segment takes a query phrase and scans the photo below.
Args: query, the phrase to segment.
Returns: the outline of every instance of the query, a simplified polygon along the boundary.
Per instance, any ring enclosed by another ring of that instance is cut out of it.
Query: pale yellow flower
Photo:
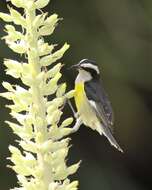
[[[36,15],[36,9],[40,9],[46,6],[49,2],[49,0],[11,0],[11,3],[18,8],[24,8],[24,13],[23,15],[13,8],[9,8],[9,14],[4,13],[0,13],[0,18],[6,22],[5,31],[7,34],[4,38],[10,49],[16,53],[20,54],[24,54],[27,59],[24,63],[17,60],[4,59],[4,64],[6,67],[6,74],[22,81],[22,85],[13,85],[7,82],[3,82],[3,85],[6,91],[0,95],[12,101],[12,103],[6,107],[10,108],[10,115],[17,121],[15,122],[6,121],[15,134],[21,138],[18,142],[21,149],[10,145],[9,148],[11,155],[10,161],[14,164],[10,167],[16,172],[20,187],[13,189],[16,190],[76,190],[78,185],[78,181],[69,182],[68,176],[76,172],[79,166],[79,163],[67,166],[66,159],[69,149],[69,138],[66,136],[71,133],[72,129],[68,126],[73,122],[73,118],[67,118],[60,124],[60,118],[63,113],[61,108],[63,107],[67,98],[73,97],[74,91],[66,92],[66,83],[59,84],[59,80],[62,76],[61,71],[62,64],[58,61],[69,47],[70,46],[66,43],[56,51],[54,51],[55,45],[45,42],[43,36],[50,35],[53,33],[58,23],[59,19],[57,13],[47,17],[47,14],[42,12]],[[17,32],[16,25],[20,26],[22,30]],[[53,100],[48,99],[49,95],[55,95]],[[47,68],[53,63],[57,63],[50,69]]]

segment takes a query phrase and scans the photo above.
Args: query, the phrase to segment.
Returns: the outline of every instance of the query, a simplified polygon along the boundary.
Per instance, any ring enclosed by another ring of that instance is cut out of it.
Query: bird
[[[112,145],[121,152],[123,152],[123,151],[117,142],[113,135],[113,131],[112,127],[114,122],[114,119],[112,107],[107,95],[107,94],[104,89],[99,68],[94,60],[84,59],[82,59],[78,64],[72,65],[71,69],[72,68],[77,70],[78,74],[75,80],[75,84],[74,91],[75,89],[74,98],[78,116],[79,118],[85,126],[89,127],[94,130],[95,130],[101,135],[103,134],[109,141],[111,145]]]

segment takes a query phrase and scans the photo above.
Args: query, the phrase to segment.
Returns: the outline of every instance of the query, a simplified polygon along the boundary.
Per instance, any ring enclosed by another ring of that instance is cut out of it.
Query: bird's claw
[[[77,117],[76,119],[76,123],[75,124],[72,128],[72,132],[70,133],[74,133],[78,131],[82,123],[82,119],[81,121],[80,117]]]

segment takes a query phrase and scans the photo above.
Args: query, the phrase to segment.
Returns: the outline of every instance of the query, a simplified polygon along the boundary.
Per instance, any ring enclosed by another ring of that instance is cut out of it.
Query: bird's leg
[[[78,131],[82,123],[82,119],[81,121],[80,117],[77,117],[76,119],[76,123],[75,124],[72,128],[72,132],[70,133],[74,133]]]
[[[68,99],[67,101],[69,106],[71,109],[76,120],[78,118],[78,114],[74,109],[72,105],[70,100]]]
[[[79,116],[78,114],[74,109],[69,99],[67,100],[70,107],[76,120],[75,124],[72,128],[72,132],[70,133],[74,133],[78,131],[82,123],[82,121]]]

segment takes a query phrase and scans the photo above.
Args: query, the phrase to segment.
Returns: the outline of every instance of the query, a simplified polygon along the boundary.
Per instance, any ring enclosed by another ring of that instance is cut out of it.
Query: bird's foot
[[[70,133],[74,133],[78,131],[82,123],[82,119],[81,121],[80,116],[79,118],[77,114],[76,119],[76,121],[74,126],[72,128],[72,132]]]

